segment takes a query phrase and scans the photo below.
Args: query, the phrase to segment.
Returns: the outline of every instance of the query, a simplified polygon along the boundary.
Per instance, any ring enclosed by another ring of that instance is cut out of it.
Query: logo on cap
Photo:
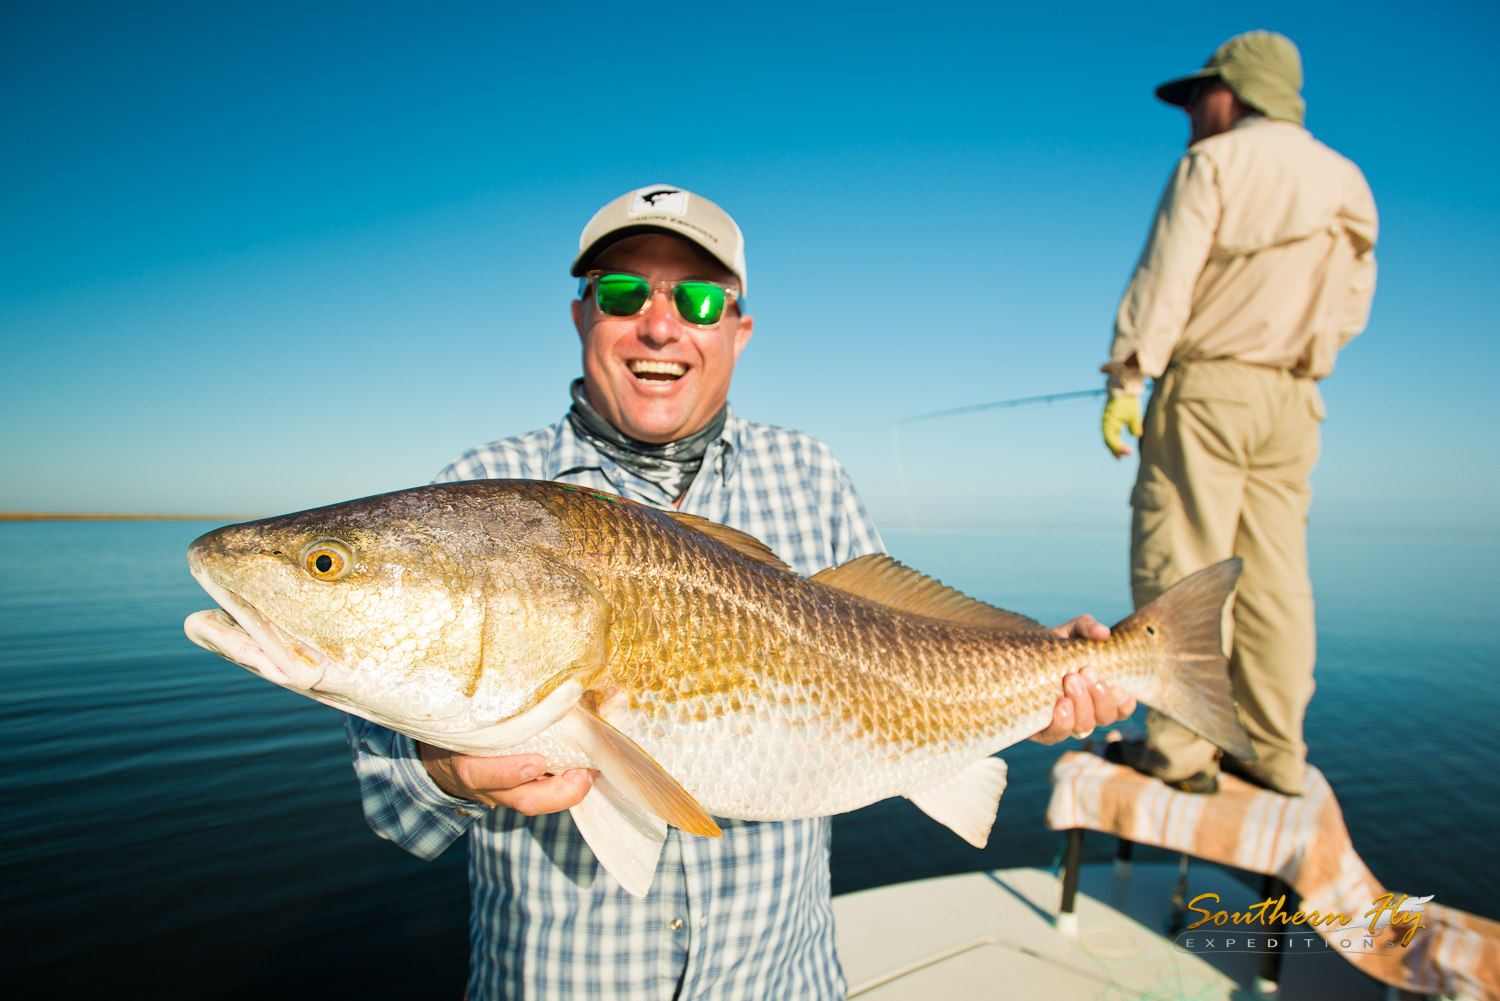
[[[680,189],[659,186],[640,189],[635,192],[629,211],[630,215],[635,215],[650,212],[661,212],[677,215],[685,214],[687,205],[688,193]]]

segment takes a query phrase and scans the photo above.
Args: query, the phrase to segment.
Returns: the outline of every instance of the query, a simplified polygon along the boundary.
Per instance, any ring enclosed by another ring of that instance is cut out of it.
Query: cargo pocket
[[[1130,506],[1137,511],[1148,512],[1161,511],[1168,508],[1175,496],[1175,489],[1170,482],[1153,478],[1139,480],[1130,494]]]
[[[1177,503],[1176,487],[1156,470],[1154,475],[1139,480],[1132,491],[1130,501],[1133,510],[1131,538],[1131,578],[1132,590],[1138,602],[1151,600],[1158,591],[1160,582],[1172,565],[1173,537],[1172,524]]]

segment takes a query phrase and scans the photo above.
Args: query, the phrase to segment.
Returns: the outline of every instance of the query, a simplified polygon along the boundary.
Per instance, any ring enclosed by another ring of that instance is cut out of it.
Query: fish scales
[[[1002,634],[905,614],[751,561],[700,533],[683,529],[650,508],[618,502],[600,505],[591,494],[550,490],[542,496],[563,523],[577,526],[565,554],[602,554],[593,581],[612,609],[610,667],[592,686],[609,710],[603,717],[633,738],[714,815],[767,820],[852,809],[878,798],[937,782],[1047,725],[1062,674],[1098,659],[1093,644],[1028,634]],[[777,783],[738,781],[744,768],[774,767]],[[774,760],[746,760],[763,743]],[[840,780],[859,768],[858,783]]]
[[[971,841],[983,844],[1004,777],[986,758],[1048,725],[1062,676],[1085,665],[1238,754],[1250,753],[1233,711],[1218,621],[1239,569],[1235,561],[1201,572],[1116,626],[1109,642],[1056,638],[1037,624],[968,599],[877,555],[807,580],[787,570],[763,545],[731,529],[568,485],[533,481],[473,481],[430,486],[218,530],[198,539],[188,553],[193,573],[224,609],[198,613],[185,624],[190,638],[284,686],[435,744],[470,753],[541,753],[553,769],[599,767],[606,796],[643,832],[666,815],[693,826],[694,811],[744,820],[776,820],[841,813],[893,795],[906,795]],[[573,815],[592,843],[605,836],[589,815],[593,794]],[[643,885],[597,844],[607,867],[636,893]],[[953,815],[973,810],[975,789],[989,799],[988,820]]]

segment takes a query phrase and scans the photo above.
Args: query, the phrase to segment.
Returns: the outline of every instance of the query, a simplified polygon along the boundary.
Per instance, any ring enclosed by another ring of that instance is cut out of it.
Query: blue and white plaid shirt
[[[350,715],[347,730],[368,822],[375,832],[421,858],[433,859],[466,831],[470,833],[471,949],[469,996],[474,1001],[505,998],[592,999],[844,999],[846,991],[835,950],[828,861],[831,826],[827,818],[786,822],[718,821],[725,837],[711,840],[670,830],[647,898],[632,898],[598,864],[566,812],[530,818],[505,808],[491,811],[445,794],[429,779],[412,739]],[[803,433],[749,422],[731,415],[679,508],[755,535],[803,576],[884,548],[843,468],[823,443]],[[438,475],[439,482],[488,478],[554,479],[606,490],[661,508],[672,506],[661,487],[618,466],[578,435],[566,418],[553,426],[468,450]]]

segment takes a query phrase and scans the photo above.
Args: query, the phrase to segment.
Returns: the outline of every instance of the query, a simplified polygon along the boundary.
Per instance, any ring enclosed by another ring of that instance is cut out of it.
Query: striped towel
[[[1194,795],[1170,789],[1161,782],[1087,752],[1067,752],[1052,769],[1053,792],[1047,813],[1048,826],[1055,830],[1085,828],[1279,878],[1301,894],[1303,911],[1347,914],[1349,925],[1320,926],[1317,931],[1352,964],[1381,981],[1415,993],[1458,993],[1489,1001],[1500,1001],[1500,923],[1431,902],[1423,904],[1422,925],[1406,947],[1382,947],[1393,930],[1382,929],[1373,951],[1365,952],[1373,902],[1387,892],[1354,851],[1338,803],[1325,777],[1308,765],[1304,797],[1297,798],[1267,791],[1228,774],[1222,774],[1217,795]]]

